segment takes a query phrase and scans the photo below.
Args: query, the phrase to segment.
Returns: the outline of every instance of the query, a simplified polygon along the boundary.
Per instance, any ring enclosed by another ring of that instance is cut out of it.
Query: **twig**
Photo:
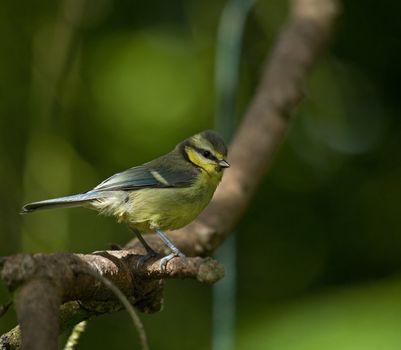
[[[102,272],[98,272],[91,270],[86,270],[81,272],[87,274],[88,274],[98,279],[114,293],[126,309],[131,318],[134,325],[138,333],[141,345],[142,350],[149,350],[148,342],[145,330],[143,324],[138,315],[126,296],[122,293],[120,289],[114,285],[111,281],[100,274]]]
[[[60,333],[70,329],[75,325],[79,323],[90,319],[99,315],[114,313],[122,310],[122,306],[120,302],[116,300],[108,300],[110,301],[98,302],[83,302],[73,301],[65,303],[60,307]],[[21,340],[20,327],[16,326],[11,330],[0,337],[0,350],[18,350],[21,346]]]
[[[87,321],[81,321],[81,322],[75,325],[68,339],[64,348],[64,350],[74,350],[75,346],[76,346],[81,335],[85,330],[86,329]]]

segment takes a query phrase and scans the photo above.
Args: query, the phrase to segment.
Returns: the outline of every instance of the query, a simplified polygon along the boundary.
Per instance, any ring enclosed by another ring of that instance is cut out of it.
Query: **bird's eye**
[[[209,158],[211,156],[211,152],[207,150],[204,150],[203,149],[202,154],[205,158]]]

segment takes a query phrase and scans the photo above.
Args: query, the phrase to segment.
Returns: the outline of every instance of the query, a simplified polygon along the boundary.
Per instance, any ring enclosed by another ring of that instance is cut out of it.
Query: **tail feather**
[[[27,204],[21,209],[21,214],[25,214],[39,210],[48,209],[58,208],[75,207],[84,205],[84,204],[96,199],[101,198],[101,194],[96,192],[90,192],[63,197],[62,197],[40,201]]]

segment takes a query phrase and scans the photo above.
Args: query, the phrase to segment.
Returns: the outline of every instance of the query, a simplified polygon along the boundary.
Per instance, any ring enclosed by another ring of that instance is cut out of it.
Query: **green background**
[[[401,122],[400,118],[401,42],[400,1],[345,1],[336,34],[305,87],[305,98],[295,113],[288,137],[237,231],[238,255],[236,340],[237,349],[308,350],[401,349]],[[87,210],[79,209],[44,212],[22,217],[17,213],[24,202],[86,191],[111,174],[163,154],[187,136],[212,126],[215,107],[214,66],[217,27],[225,1],[114,1],[110,0],[18,1],[5,0],[0,6],[0,253],[69,251],[88,252],[107,248],[111,242],[123,244],[132,237],[127,228]],[[192,281],[168,281],[163,312],[143,317],[152,349],[211,349],[211,288]],[[244,35],[237,103],[242,116],[256,87],[263,62],[286,17],[288,3],[277,0],[259,0],[250,14]],[[100,317],[90,323],[77,349],[133,349],[139,342],[127,314],[123,313]],[[5,332],[16,323],[13,310],[0,320],[0,332]],[[9,295],[1,284],[0,303],[7,302]]]

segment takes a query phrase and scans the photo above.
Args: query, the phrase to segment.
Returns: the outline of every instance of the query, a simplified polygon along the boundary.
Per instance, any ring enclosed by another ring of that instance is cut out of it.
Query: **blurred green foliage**
[[[294,349],[399,349],[401,345],[400,269],[401,265],[401,133],[399,83],[401,76],[400,3],[393,0],[381,7],[370,1],[346,1],[337,34],[305,88],[305,100],[294,114],[295,118],[286,141],[238,230],[238,292],[237,349]],[[0,3],[0,214],[0,253],[68,251],[87,252],[107,248],[111,242],[122,244],[131,238],[130,231],[112,220],[82,209],[52,211],[21,217],[17,213],[24,202],[83,191],[92,187],[109,175],[162,154],[188,135],[212,126],[214,105],[213,74],[217,24],[225,1],[117,1],[109,0],[17,1],[6,0]],[[211,289],[192,281],[168,281],[164,312],[143,317],[151,344],[156,349],[210,349],[211,340]],[[251,14],[244,35],[238,107],[244,111],[256,87],[262,63],[285,18],[288,4],[278,0],[259,0]],[[90,324],[77,349],[130,349],[138,343],[127,314],[99,317]],[[0,322],[2,333],[16,323],[12,310]],[[4,302],[10,297],[1,285],[0,301]]]

